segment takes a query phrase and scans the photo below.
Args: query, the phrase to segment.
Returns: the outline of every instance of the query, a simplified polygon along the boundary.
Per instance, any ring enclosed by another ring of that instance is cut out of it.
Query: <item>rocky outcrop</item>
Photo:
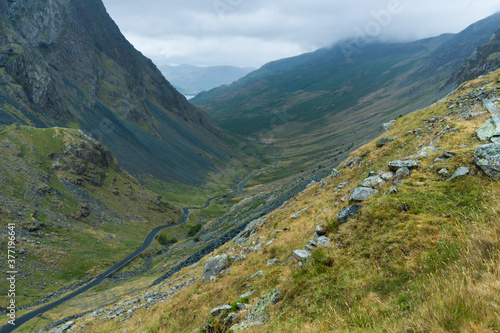
[[[202,282],[205,282],[218,275],[222,271],[227,268],[229,264],[228,257],[226,254],[224,254],[208,259],[204,266],[202,274]]]
[[[489,112],[493,114],[497,114],[500,113],[500,110],[497,105],[490,100],[488,99],[484,99],[483,101],[483,105],[487,110]]]
[[[261,326],[269,320],[269,308],[274,304],[278,303],[281,292],[276,289],[272,289],[268,294],[258,301],[241,323],[232,326],[229,330],[236,331],[249,329],[251,328]]]
[[[350,201],[354,201],[361,202],[366,200],[372,196],[379,193],[379,191],[371,188],[364,187],[355,188],[349,199]]]
[[[396,161],[390,162],[388,165],[390,170],[394,172],[397,172],[398,169],[406,167],[407,168],[410,170],[415,169],[421,167],[421,164],[417,161],[411,160],[401,161],[403,160],[398,160]]]
[[[500,180],[500,143],[494,143],[496,144],[491,144],[479,146],[475,151],[474,155],[476,165],[484,171],[487,175],[496,180]]]
[[[500,115],[492,115],[492,116],[481,128],[476,131],[478,137],[481,141],[490,142],[500,142]]]
[[[343,210],[337,214],[339,224],[346,223],[348,219],[354,217],[357,213],[363,206],[361,205],[353,205]]]
[[[376,146],[379,148],[380,148],[398,139],[396,138],[398,137],[383,137],[376,142]]]

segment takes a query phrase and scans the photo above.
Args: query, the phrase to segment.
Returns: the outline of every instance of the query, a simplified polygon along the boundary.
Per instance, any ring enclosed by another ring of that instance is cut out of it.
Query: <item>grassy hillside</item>
[[[276,210],[268,214],[247,234],[219,249],[216,254],[228,254],[231,269],[211,282],[201,282],[200,275],[208,257],[199,264],[184,269],[164,283],[149,289],[149,293],[129,294],[121,299],[121,303],[102,308],[102,312],[84,316],[72,324],[86,332],[195,332],[205,323],[221,328],[223,319],[210,316],[211,309],[226,304],[234,304],[228,312],[237,313],[235,323],[244,320],[248,314],[261,314],[260,320],[269,321],[248,331],[255,332],[500,332],[500,226],[500,185],[480,170],[474,162],[474,151],[481,143],[475,133],[490,117],[483,107],[480,96],[486,96],[496,102],[500,101],[500,70],[485,77],[464,85],[450,97],[422,110],[400,118],[385,136],[398,138],[380,148],[374,141],[353,152],[338,175],[311,186]],[[370,171],[388,173],[390,162],[408,157],[417,158],[421,166],[396,181],[388,181],[378,187],[378,193],[361,203],[362,209],[345,223],[338,223],[337,213],[350,205],[349,196],[368,176]],[[293,250],[304,249],[321,223],[331,243],[312,251],[312,259],[301,266],[294,257]],[[276,305],[267,306],[260,300],[274,288],[280,291]],[[253,294],[239,302],[249,302],[245,310],[237,310],[236,302],[239,296],[252,290]],[[459,167],[469,167],[469,175],[448,180]],[[239,262],[233,258],[241,252],[247,256]],[[124,314],[111,317],[120,308]],[[251,308],[258,303],[261,311]],[[280,261],[269,264],[270,258]],[[262,275],[253,275],[261,269]],[[164,295],[156,301],[157,294]]]
[[[0,193],[2,230],[5,231],[8,223],[15,224],[17,238],[16,253],[19,275],[17,305],[21,307],[38,302],[48,295],[63,290],[71,285],[91,278],[135,250],[142,242],[147,233],[156,226],[169,224],[179,219],[182,213],[163,199],[140,185],[137,180],[121,169],[109,151],[99,143],[76,130],[58,128],[38,129],[31,127],[13,125],[0,128]],[[5,308],[7,300],[5,292],[1,299],[1,307]],[[1,239],[6,244],[7,232],[2,232]]]

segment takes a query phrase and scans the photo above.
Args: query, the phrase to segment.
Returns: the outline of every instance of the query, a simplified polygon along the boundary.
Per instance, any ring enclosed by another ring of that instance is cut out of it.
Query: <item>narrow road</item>
[[[278,153],[276,157],[274,166],[264,170],[256,172],[251,175],[245,180],[239,183],[237,189],[233,189],[233,192],[228,194],[215,196],[208,199],[203,207],[189,207],[183,208],[183,215],[180,221],[176,224],[157,227],[150,232],[145,239],[141,247],[125,258],[101,274],[84,286],[74,291],[58,300],[41,307],[20,317],[15,320],[15,326],[8,324],[0,329],[0,333],[10,333],[28,321],[44,313],[53,309],[71,299],[79,295],[100,284],[108,277],[119,270],[132,261],[150,246],[159,232],[165,229],[181,225],[187,222],[191,210],[200,210],[205,209],[210,206],[211,202],[219,198],[237,195],[243,193],[243,188],[251,179],[260,174],[275,169],[277,166],[279,157],[283,154],[284,148],[280,151],[277,145],[275,144]]]

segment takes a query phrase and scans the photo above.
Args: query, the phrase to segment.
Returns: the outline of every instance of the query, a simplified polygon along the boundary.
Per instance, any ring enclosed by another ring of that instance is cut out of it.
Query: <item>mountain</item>
[[[499,68],[500,68],[500,30],[499,28],[487,43],[477,48],[467,59],[463,65],[452,73],[451,77],[447,80],[447,85],[452,85],[457,86],[464,82],[486,74]]]
[[[53,1],[49,0],[19,1],[0,0],[0,124],[17,123],[39,127],[64,126],[78,128],[91,135],[109,148],[124,169],[136,176],[144,177],[149,175],[164,181],[195,184],[205,180],[207,174],[228,163],[234,154],[226,140],[234,140],[227,136],[200,110],[192,105],[168,83],[153,63],[139,52],[126,40],[108,14],[101,0],[76,1],[64,0]]]
[[[264,137],[271,137],[282,145],[288,147],[287,155],[290,159],[331,152],[335,155],[342,154],[376,136],[381,128],[380,124],[441,98],[453,88],[440,89],[453,70],[457,69],[475,48],[487,42],[500,25],[500,13],[485,19],[456,34],[449,34],[409,43],[388,43],[374,42],[365,44],[350,40],[339,43],[329,48],[287,59],[272,62],[232,84],[200,94],[190,101],[204,110],[223,128],[231,132]]]
[[[210,90],[219,86],[231,83],[243,77],[256,69],[253,68],[242,68],[230,66],[215,66],[201,67],[190,65],[181,65],[175,66],[163,65],[158,67],[159,69],[178,91],[187,96],[194,96],[203,91]]]
[[[430,106],[398,119],[386,133],[356,150],[325,178],[314,183],[276,207],[264,199],[259,205],[252,196],[240,202],[230,214],[236,218],[240,210],[272,206],[271,210],[250,222],[240,234],[198,263],[186,265],[167,280],[155,283],[155,275],[107,288],[105,292],[89,294],[74,301],[79,307],[69,304],[43,316],[55,321],[48,327],[48,320],[33,321],[33,329],[61,331],[69,327],[84,332],[227,332],[235,331],[268,332],[495,332],[500,330],[500,298],[498,278],[500,271],[500,227],[498,223],[500,210],[500,144],[480,139],[476,131],[499,117],[488,113],[482,104],[485,98],[500,106],[500,70],[460,87],[456,92]]]

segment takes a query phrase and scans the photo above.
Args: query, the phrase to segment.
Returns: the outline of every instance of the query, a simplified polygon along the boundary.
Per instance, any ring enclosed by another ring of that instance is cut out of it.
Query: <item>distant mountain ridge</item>
[[[232,83],[255,70],[255,68],[247,67],[243,68],[231,66],[212,66],[202,67],[184,64],[176,66],[162,65],[158,67],[163,74],[172,84],[178,91],[187,96],[194,96],[203,91],[209,90],[223,85]]]
[[[202,111],[193,106],[167,82],[153,63],[134,48],[124,37],[107,12],[101,0],[72,1],[68,0],[56,0],[12,1],[0,0],[0,103],[0,124],[20,123],[39,127],[56,126],[66,126],[77,127],[90,134],[108,147],[116,157],[123,168],[135,175],[151,175],[162,180],[187,183],[196,183],[202,181],[207,173],[228,162],[233,154],[224,139],[225,135]]]
[[[308,152],[318,153],[335,150],[334,154],[340,154],[373,138],[380,129],[379,124],[429,104],[447,94],[453,87],[443,85],[453,71],[458,68],[475,49],[487,42],[500,26],[500,12],[472,25],[459,34],[448,34],[409,43],[372,43],[360,48],[360,52],[347,59],[342,51],[342,44],[295,57],[272,62],[232,84],[200,94],[190,101],[204,110],[224,129],[248,135],[261,135],[268,132],[280,143],[289,147],[288,153],[303,156]],[[275,131],[273,119],[280,112],[286,120],[283,131]]]

